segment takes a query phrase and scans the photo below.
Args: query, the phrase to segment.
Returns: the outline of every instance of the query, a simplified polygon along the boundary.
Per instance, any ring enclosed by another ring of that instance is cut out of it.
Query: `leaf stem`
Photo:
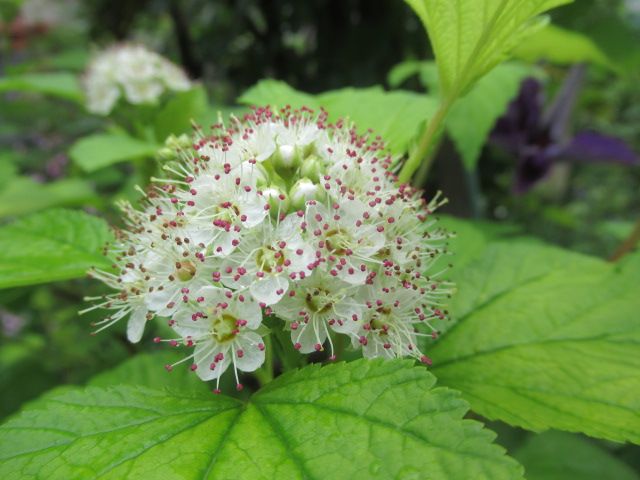
[[[436,146],[438,145],[440,137],[444,128],[444,121],[448,113],[453,102],[450,98],[442,102],[435,114],[428,123],[419,140],[418,145],[401,170],[399,174],[399,182],[404,183],[409,182],[413,174],[421,167],[421,177],[425,177],[429,170],[435,154]]]
[[[640,220],[638,220],[633,230],[627,239],[618,247],[614,253],[609,259],[610,262],[616,262],[624,256],[632,251],[640,241]]]

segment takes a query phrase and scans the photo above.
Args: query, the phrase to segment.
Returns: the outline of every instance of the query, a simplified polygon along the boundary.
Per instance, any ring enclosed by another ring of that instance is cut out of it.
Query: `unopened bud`
[[[309,179],[315,182],[319,180],[321,174],[324,170],[322,160],[318,156],[314,155],[310,155],[302,161],[300,172],[301,176]]]
[[[178,152],[184,149],[189,149],[191,145],[190,137],[185,134],[178,136],[171,134],[165,141],[163,147],[157,151],[157,158],[164,162],[178,160],[179,157]]]
[[[302,209],[305,205],[306,201],[316,199],[321,190],[319,186],[307,178],[302,178],[296,182],[296,184],[290,189],[290,195],[291,203],[295,209]]]
[[[273,158],[273,164],[276,170],[279,174],[287,176],[286,173],[291,171],[299,165],[301,158],[300,153],[294,145],[287,145],[285,144],[278,147]]]

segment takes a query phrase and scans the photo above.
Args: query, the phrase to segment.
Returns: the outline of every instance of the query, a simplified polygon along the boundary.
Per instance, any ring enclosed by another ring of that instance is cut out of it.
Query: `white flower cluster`
[[[390,168],[392,159],[379,138],[359,134],[343,122],[328,124],[325,111],[316,116],[310,109],[282,109],[277,115],[268,108],[258,108],[241,121],[232,117],[230,125],[216,124],[209,136],[197,129],[192,148],[182,151],[170,178],[157,184],[148,194],[146,207],[141,211],[125,205],[129,225],[110,250],[116,257],[117,274],[95,271],[94,275],[119,291],[97,305],[115,311],[99,325],[103,329],[130,314],[127,331],[130,341],[139,342],[146,322],[156,316],[167,317],[177,337],[169,342],[194,347],[191,367],[203,380],[218,379],[229,365],[240,371],[255,371],[265,360],[263,319],[275,316],[290,333],[292,345],[303,354],[328,349],[333,357],[333,339],[337,334],[349,337],[354,348],[361,348],[365,357],[414,357],[426,363],[431,361],[417,348],[417,336],[436,334],[429,321],[446,317],[444,306],[452,286],[438,278],[442,272],[427,274],[444,251],[447,232],[433,227],[432,211],[441,203],[437,198],[426,204],[419,192],[406,185],[398,186]]]
[[[68,29],[79,29],[84,23],[79,17],[80,3],[76,0],[58,0],[54,1],[48,0],[24,0],[20,6],[19,15],[21,20],[28,25],[40,25],[49,28],[64,27]]]
[[[154,103],[167,91],[180,91],[191,88],[191,83],[182,69],[162,56],[149,50],[141,45],[124,43],[116,45],[98,54],[88,67],[83,80],[87,109],[93,113],[105,115],[109,114],[122,96],[132,105]]]

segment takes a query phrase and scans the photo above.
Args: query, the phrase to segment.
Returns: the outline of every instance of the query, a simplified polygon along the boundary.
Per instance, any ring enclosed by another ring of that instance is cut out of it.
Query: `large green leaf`
[[[182,371],[168,372],[163,366],[174,363],[184,358],[183,352],[163,350],[159,352],[139,354],[110,370],[98,374],[89,381],[88,385],[102,387],[107,387],[121,385],[133,385],[156,389],[162,389],[167,388],[185,393],[186,392],[206,392],[209,387],[194,374],[189,375]]]
[[[183,92],[178,93],[170,100],[167,103],[155,118],[155,131],[157,142],[163,142],[171,134],[177,135],[191,131],[191,121],[199,118],[209,109],[206,91],[202,85],[198,85],[191,89]]]
[[[101,133],[84,137],[75,143],[70,149],[69,154],[72,160],[86,172],[92,172],[116,163],[137,159],[143,157],[150,157],[154,155],[161,146],[156,144],[137,139],[122,133]]]
[[[14,287],[68,279],[84,276],[89,268],[93,266],[108,268],[110,263],[101,253],[103,245],[112,238],[109,228],[103,220],[79,211],[53,209],[31,215],[0,228],[0,288]]]
[[[260,81],[245,92],[237,99],[239,103],[247,105],[271,105],[279,108],[288,105],[295,107],[308,106],[316,109],[319,105],[314,95],[299,91],[291,87],[286,82],[270,79],[266,79]]]
[[[392,152],[399,154],[406,152],[410,143],[418,133],[422,123],[431,117],[436,107],[435,101],[429,96],[406,91],[385,92],[381,87],[373,87],[362,89],[347,88],[323,93],[315,96],[294,90],[284,82],[272,80],[263,80],[243,94],[237,101],[246,104],[283,106],[288,104],[294,107],[305,105],[314,108],[324,107],[330,114],[330,120],[349,117],[360,130],[371,128],[386,141]]]
[[[76,76],[69,73],[28,73],[9,76],[0,79],[0,92],[16,91],[45,94],[77,102],[81,102],[83,98],[82,92]]]
[[[586,62],[590,62],[611,69],[615,67],[602,50],[588,37],[580,33],[564,29],[554,25],[548,25],[534,34],[514,50],[514,56],[532,62],[540,60],[548,60],[554,63],[565,65]]]
[[[638,285],[640,278],[640,257],[632,258],[620,267],[599,260],[532,243],[512,242],[494,244],[484,250],[479,261],[469,263],[457,276],[459,293],[453,305],[453,314],[458,321],[429,352],[434,362],[434,372],[443,384],[461,390],[476,411],[487,417],[536,431],[552,428],[577,432],[612,440],[640,442],[640,300]]]
[[[593,443],[579,436],[562,432],[550,431],[537,435],[533,435],[526,444],[515,452],[514,456],[525,466],[527,480],[600,480],[604,479],[627,480],[636,480],[640,477],[626,464]]]
[[[78,206],[93,202],[96,198],[96,194],[88,183],[79,179],[64,179],[49,183],[39,183],[26,176],[15,176],[9,180],[0,191],[0,218],[18,216],[39,211],[46,208],[68,206]]]
[[[326,92],[318,97],[319,103],[324,106],[332,115],[329,119],[334,119],[338,117],[349,118],[360,128],[372,128],[376,134],[380,135],[394,153],[401,154],[406,152],[410,144],[420,131],[420,126],[432,116],[436,108],[436,101],[427,95],[404,91],[397,91],[385,92],[381,87],[373,87],[365,89],[347,88],[331,92]]]
[[[442,227],[453,236],[448,242],[448,248],[452,255],[441,257],[441,261],[454,265],[451,271],[454,277],[464,273],[464,268],[468,263],[476,260],[481,257],[484,251],[492,241],[509,236],[516,236],[521,233],[519,227],[511,224],[463,219],[445,215],[438,217],[437,227]],[[456,294],[455,300],[460,297]]]
[[[519,89],[521,81],[532,73],[531,68],[514,63],[500,65],[478,81],[465,96],[459,99],[453,106],[446,119],[445,124],[447,130],[463,160],[464,164],[469,171],[474,169],[483,147],[496,121],[506,110],[509,103],[516,95]]]
[[[406,0],[420,18],[429,36],[436,58],[440,75],[440,83],[444,93],[448,97],[455,98],[464,93],[476,81],[508,56],[511,50],[527,36],[533,33],[545,23],[543,18],[537,16],[552,8],[569,2],[572,0]]]
[[[495,436],[476,422],[462,419],[468,407],[453,390],[432,387],[436,379],[424,369],[405,361],[360,361],[321,368],[313,366],[280,377],[256,394],[246,403],[223,396],[192,396],[129,386],[69,390],[46,396],[0,427],[0,475],[4,478],[38,478],[50,480],[75,478],[250,479],[260,478],[313,479],[424,478],[449,480],[484,479],[522,479],[521,467],[490,441]]]
[[[3,151],[0,155],[0,195],[3,190],[14,181],[17,175],[17,168],[14,164],[11,154]]]

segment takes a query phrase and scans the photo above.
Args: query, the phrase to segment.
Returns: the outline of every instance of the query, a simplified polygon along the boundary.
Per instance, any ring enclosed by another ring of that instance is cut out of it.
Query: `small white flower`
[[[316,201],[308,202],[305,217],[307,223],[306,227],[319,253],[319,261],[326,261],[330,274],[352,284],[359,285],[364,284],[371,270],[380,262],[375,258],[377,253],[385,246],[385,238],[380,227],[381,220],[361,201],[348,197],[339,202],[329,202],[330,206],[325,206]]]
[[[273,307],[275,314],[280,318],[286,321],[291,331],[291,339],[294,347],[304,353],[322,350],[322,346],[330,336],[329,329],[341,334],[355,336],[361,324],[362,314],[365,307],[364,303],[359,303],[358,287],[335,279],[325,273],[319,272],[296,283],[294,288],[277,303]],[[333,356],[333,344],[331,344],[332,354]]]
[[[442,313],[436,308],[432,308],[425,302],[424,291],[417,292],[410,288],[398,287],[381,287],[377,284],[368,288],[364,296],[368,298],[360,331],[357,336],[352,337],[353,347],[362,346],[364,356],[368,358],[381,357],[391,358],[408,356],[412,356],[425,363],[430,363],[430,359],[419,350],[416,339],[420,336],[430,336],[436,331],[429,325],[429,320],[441,317]],[[416,329],[419,324],[425,325],[432,331],[428,334]]]
[[[174,314],[171,326],[187,343],[195,345],[192,367],[201,379],[206,380],[218,379],[231,364],[238,380],[237,370],[248,372],[254,371],[262,365],[265,359],[264,346],[261,335],[255,330],[261,325],[262,317],[260,308],[251,297],[232,293],[230,290],[207,285],[196,292],[193,300],[186,303]]]
[[[238,248],[229,255],[223,265],[223,280],[226,285],[236,289],[247,288],[255,299],[263,305],[274,305],[287,293],[290,282],[312,274],[314,255],[311,246],[304,241],[302,235],[302,218],[296,214],[290,214],[274,226],[271,222],[266,222],[246,234],[240,242]]]
[[[127,323],[127,337],[130,342],[137,343],[141,340],[147,321],[151,319],[153,315],[146,306],[146,294],[147,287],[145,275],[139,270],[131,268],[119,277],[110,273],[94,270],[89,274],[93,277],[100,280],[112,288],[120,290],[119,292],[101,297],[89,297],[84,300],[98,301],[93,306],[81,311],[81,314],[99,308],[115,311],[113,313],[94,325],[98,327],[94,333],[102,331],[125,317],[129,316]]]

